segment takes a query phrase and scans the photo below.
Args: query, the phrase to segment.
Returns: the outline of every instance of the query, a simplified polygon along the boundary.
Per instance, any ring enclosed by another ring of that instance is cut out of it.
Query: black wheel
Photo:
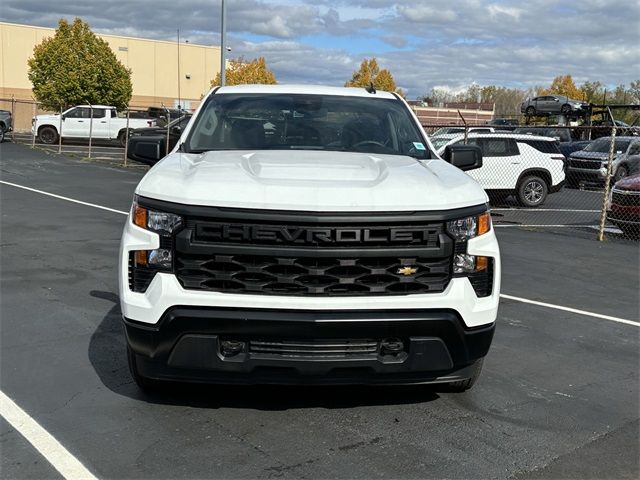
[[[548,186],[546,181],[537,175],[529,175],[522,179],[517,188],[516,194],[518,201],[522,206],[531,208],[539,206],[543,204],[548,194]]]
[[[571,113],[572,110],[570,105],[568,104],[563,104],[561,108],[561,113],[566,115]]]
[[[528,116],[533,116],[535,113],[535,108],[532,106],[530,106],[526,108],[525,113]]]
[[[615,183],[627,176],[628,176],[628,171],[626,166],[622,165],[620,166],[619,166],[613,178],[613,182]]]
[[[457,393],[461,393],[466,391],[472,388],[477,381],[481,373],[484,359],[479,359],[473,366],[473,371],[471,377],[467,379],[448,383],[445,387],[444,390],[448,392]]]
[[[38,134],[38,138],[40,142],[47,144],[53,144],[57,142],[58,138],[58,133],[54,127],[48,126],[44,126],[39,130]]]
[[[0,142],[1,144],[4,140],[5,133],[4,128],[1,124],[0,127]]]
[[[126,142],[127,138],[126,131],[125,132],[124,130],[119,133],[117,138],[120,145],[120,146],[124,148],[126,146]],[[129,132],[129,136],[131,135],[131,131],[132,131],[130,128]]]
[[[145,377],[139,373],[135,355],[131,348],[127,346],[127,357],[130,374],[137,385],[140,389],[146,392],[158,391],[162,388],[163,384],[162,382]]]

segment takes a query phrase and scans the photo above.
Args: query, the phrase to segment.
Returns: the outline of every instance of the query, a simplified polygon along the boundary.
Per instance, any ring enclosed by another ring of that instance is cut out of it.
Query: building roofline
[[[161,43],[171,44],[175,45],[176,41],[152,39],[143,37],[137,37],[104,33],[97,30],[92,30],[97,36],[123,39],[138,40]],[[56,28],[42,26],[0,21],[0,25],[6,25],[26,28],[55,31]],[[196,47],[220,50],[220,46],[196,44],[197,43],[180,43],[181,47],[187,47],[191,46]]]

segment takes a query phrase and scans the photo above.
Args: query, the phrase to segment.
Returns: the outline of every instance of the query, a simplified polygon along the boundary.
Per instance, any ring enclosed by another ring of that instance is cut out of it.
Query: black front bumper
[[[138,371],[144,377],[163,380],[183,380],[196,382],[256,384],[269,383],[296,384],[333,384],[420,383],[445,382],[465,379],[470,376],[472,365],[487,354],[494,332],[495,324],[467,330],[458,314],[451,310],[344,311],[332,312],[190,307],[176,307],[167,311],[157,325],[150,326],[124,318],[128,347],[134,352]],[[335,339],[364,339],[399,338],[405,343],[404,353],[393,356],[384,354],[362,357],[351,355],[340,357],[296,357],[257,353],[248,349],[233,356],[222,355],[221,340],[272,342],[291,340],[310,343]]]

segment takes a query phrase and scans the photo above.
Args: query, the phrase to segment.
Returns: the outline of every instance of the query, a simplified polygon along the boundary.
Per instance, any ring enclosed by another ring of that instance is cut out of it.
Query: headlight
[[[469,240],[485,234],[491,230],[491,220],[490,213],[487,211],[479,215],[467,217],[450,221],[447,222],[447,231],[456,240],[456,253],[454,257],[453,268],[454,274],[463,275],[487,270],[489,263],[489,258],[482,256],[476,256],[466,253],[466,245]]]
[[[131,213],[132,222],[140,228],[157,233],[160,237],[160,247],[153,250],[138,250],[130,252],[130,270],[131,289],[138,292],[144,292],[157,271],[169,272],[173,270],[172,248],[173,242],[173,235],[182,225],[182,218],[178,215],[149,209],[139,205],[134,201]]]
[[[472,216],[447,222],[447,231],[454,237],[456,241],[465,241],[487,233],[491,228],[491,218],[489,212],[485,212],[477,216]]]

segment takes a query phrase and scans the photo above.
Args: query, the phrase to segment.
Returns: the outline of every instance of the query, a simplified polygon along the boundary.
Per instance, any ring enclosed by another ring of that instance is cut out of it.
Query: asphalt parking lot
[[[589,225],[597,215],[590,211],[588,221],[568,214],[561,227],[506,226],[520,221],[506,215],[543,215],[516,212],[508,205],[494,217],[503,256],[503,294],[553,305],[548,307],[505,298],[501,304],[495,338],[478,385],[466,394],[448,394],[424,387],[177,387],[174,391],[151,395],[141,393],[128,375],[117,293],[116,261],[121,231],[135,186],[144,172],[53,155],[8,142],[0,146],[1,269],[0,274],[0,390],[49,433],[97,478],[637,478],[639,471],[639,278],[640,260],[638,243],[611,238],[600,244],[591,229],[566,225]],[[15,427],[4,420],[0,422],[1,478],[61,478],[51,464],[51,452],[35,449]],[[590,192],[571,191],[553,197],[553,209],[571,210],[570,205],[597,205]],[[82,201],[77,204],[42,192]]]

